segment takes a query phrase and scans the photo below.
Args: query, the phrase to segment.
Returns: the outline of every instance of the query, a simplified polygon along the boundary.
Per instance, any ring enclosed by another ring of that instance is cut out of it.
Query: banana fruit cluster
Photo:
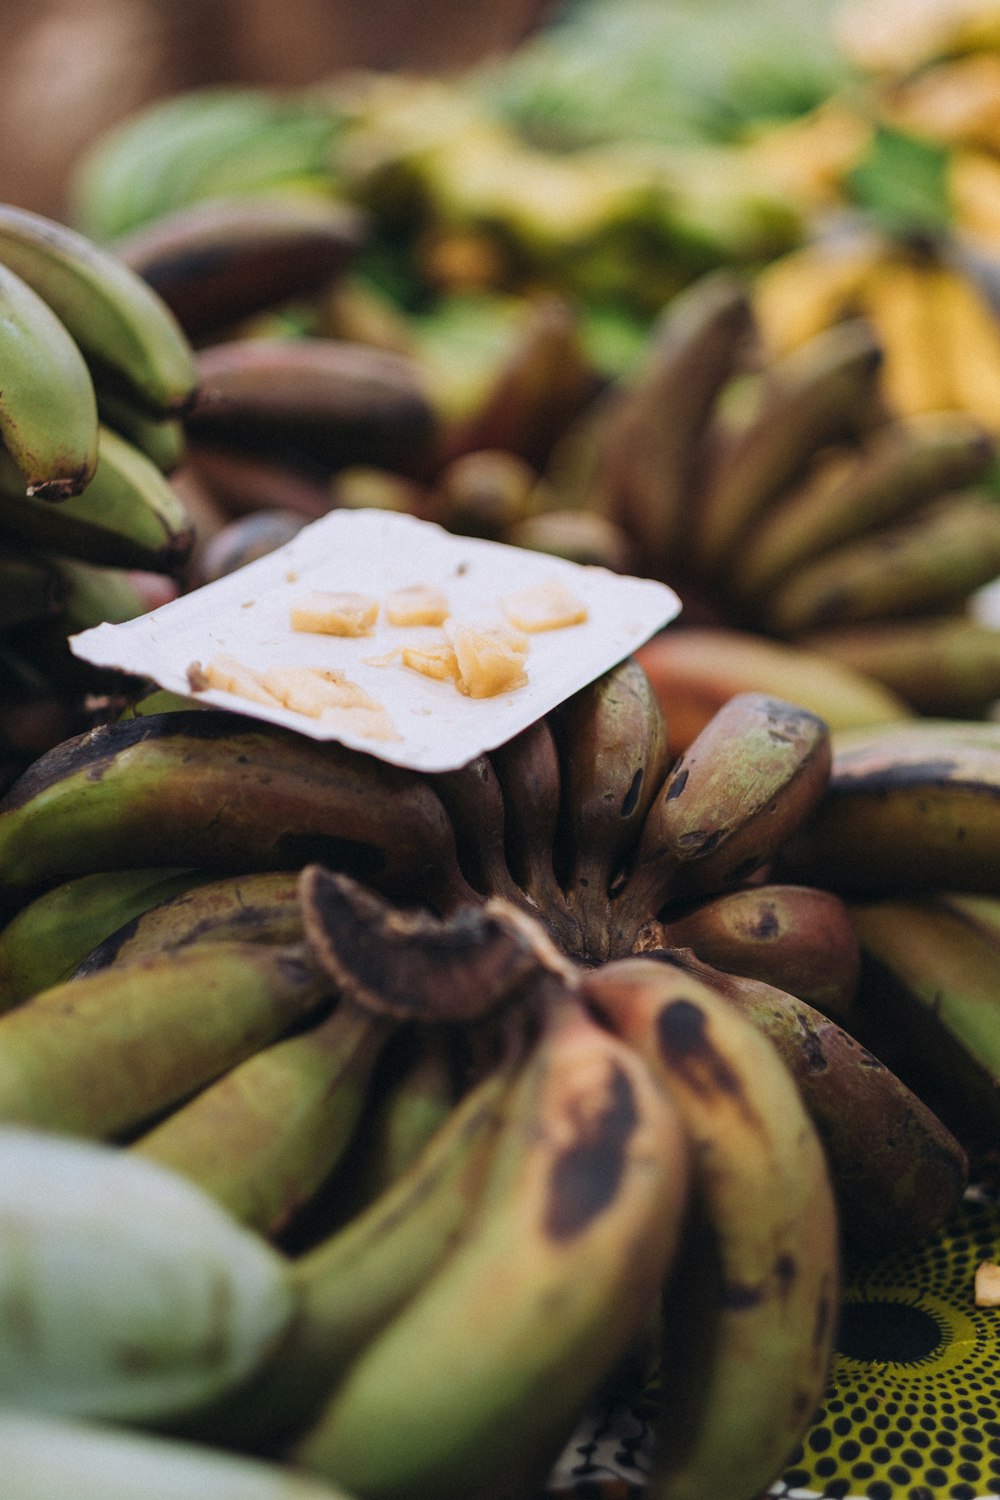
[[[29,766],[0,802],[0,867],[8,916],[0,934],[0,1149],[37,1154],[39,1165],[2,1179],[32,1184],[33,1199],[9,1213],[38,1239],[16,1256],[19,1306],[59,1282],[46,1361],[0,1359],[0,1398],[30,1414],[18,1442],[58,1430],[66,1463],[99,1477],[117,1423],[126,1466],[217,1459],[276,1497],[294,1476],[359,1497],[534,1496],[594,1401],[656,1381],[657,1435],[650,1492],[664,1499],[754,1496],[778,1474],[821,1396],[832,1346],[843,1244],[882,1247],[914,1241],[950,1214],[967,1184],[968,1151],[925,1100],[854,1036],[859,947],[846,901],[829,889],[775,877],[780,859],[824,806],[832,767],[829,730],[813,714],[763,694],[737,695],[677,760],[671,755],[662,709],[643,670],[630,658],[505,744],[458,771],[426,776],[209,708],[142,710],[62,742]],[[82,1252],[122,1222],[112,1293],[102,1252]],[[208,1334],[209,1288],[226,1303],[227,1323]],[[73,1244],[82,1269],[63,1269],[53,1245]],[[46,1189],[63,1171],[78,1178],[76,1194]],[[127,1346],[135,1381],[111,1355]],[[186,1314],[169,1314],[176,1286]]]
[[[0,571],[4,582],[0,619],[4,708],[0,736],[6,779],[53,739],[80,725],[79,705],[90,682],[69,655],[65,636],[102,620],[125,620],[145,610],[148,596],[131,575],[151,573],[170,580],[180,573],[194,544],[191,517],[166,475],[182,460],[184,439],[182,419],[194,396],[197,378],[193,349],[168,308],[143,280],[109,254],[63,225],[9,205],[0,205],[0,362],[4,371],[0,421]]]

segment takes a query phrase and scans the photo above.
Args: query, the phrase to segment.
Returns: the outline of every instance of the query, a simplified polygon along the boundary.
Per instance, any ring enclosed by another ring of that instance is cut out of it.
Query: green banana
[[[295,1301],[285,1263],[260,1237],[245,1230],[203,1194],[174,1174],[111,1147],[26,1129],[0,1129],[0,1275],[4,1303],[21,1314],[4,1321],[0,1367],[0,1399],[5,1407],[33,1412],[145,1422],[160,1421],[212,1399],[243,1381],[269,1357],[294,1316]]]
[[[158,417],[149,414],[119,392],[100,385],[97,389],[98,410],[101,421],[137,448],[164,474],[170,474],[180,467],[187,453],[186,434],[182,418],[176,417]]]
[[[870,622],[866,624],[815,631],[800,638],[800,644],[882,684],[918,713],[931,717],[966,719],[983,718],[1000,695],[1000,631],[964,613]]]
[[[143,280],[105,250],[64,224],[15,206],[2,204],[0,208],[0,261],[44,299],[78,345],[95,378],[120,387],[153,415],[166,416],[186,410],[193,399],[198,376],[193,351],[172,314]]]
[[[824,459],[823,454],[805,480],[780,497],[755,524],[733,558],[728,575],[730,585],[743,599],[763,597],[785,576],[825,552],[893,522],[939,494],[965,487],[982,478],[992,462],[995,445],[989,433],[974,418],[960,411],[945,411],[892,420],[879,427],[864,447]]]
[[[138,863],[212,867],[221,873],[299,868],[307,858],[318,858],[347,869],[392,892],[421,892],[421,898],[446,908],[474,896],[458,870],[451,824],[430,785],[420,776],[334,744],[314,742],[288,731],[201,708],[147,715],[102,726],[62,743],[30,766],[0,802],[0,883],[13,893],[81,873]]]
[[[839,1284],[839,1229],[834,1195],[822,1146],[793,1079],[772,1043],[715,990],[677,967],[647,959],[626,959],[594,969],[583,980],[583,999],[613,1032],[637,1051],[668,1089],[691,1144],[694,1217],[689,1218],[676,1271],[667,1281],[656,1446],[647,1492],[657,1500],[692,1500],[717,1494],[731,1500],[754,1500],[774,1478],[808,1424],[825,1386],[835,1329]]]
[[[204,872],[179,869],[139,867],[80,876],[52,887],[21,908],[0,931],[0,1009],[7,1009],[34,994],[69,977],[88,954],[117,929],[151,907],[211,877]]]
[[[716,402],[726,382],[733,376],[755,334],[745,282],[727,270],[701,277],[670,301],[649,336],[644,363],[624,382],[610,406],[602,435],[600,458],[591,481],[593,502],[625,528],[648,576],[675,575],[684,565],[684,542],[691,523],[691,496],[702,460],[704,440]]]
[[[97,464],[92,478],[81,493],[55,504],[26,495],[19,470],[8,454],[0,450],[0,529],[5,535],[41,549],[49,549],[65,556],[100,566],[177,573],[189,558],[194,541],[194,527],[180,496],[150,459],[129,441],[103,424],[100,429]]]
[[[834,734],[830,782],[818,806],[781,848],[773,878],[814,885],[857,899],[939,890],[1000,894],[1000,867],[996,858],[1000,831],[1000,725],[991,722],[915,719]]]
[[[797,635],[809,631],[895,617],[942,612],[959,608],[973,591],[1000,574],[1000,507],[990,492],[970,489],[940,495],[901,521],[833,549],[804,564],[770,592],[760,612],[765,626],[781,635]]]
[[[337,279],[350,264],[365,239],[366,223],[361,211],[350,205],[304,193],[271,193],[218,197],[185,205],[155,219],[114,244],[114,254],[148,283],[174,314],[189,337],[202,341],[261,311],[296,298],[314,297]]]
[[[965,1149],[925,1102],[846,1030],[797,997],[764,981],[723,972],[695,958],[689,950],[674,950],[668,960],[714,988],[770,1039],[794,1078],[825,1151],[838,1204],[842,1233],[851,1246],[883,1251],[916,1241],[941,1226],[960,1202],[969,1178]]]
[[[566,700],[550,717],[560,752],[563,808],[558,842],[560,883],[578,916],[587,958],[594,963],[608,959],[611,930],[608,923],[609,892],[620,865],[637,840],[647,815],[660,790],[670,759],[664,715],[646,674],[633,657],[627,659]]]
[[[612,953],[629,953],[640,939],[644,927],[669,903],[689,902],[744,883],[768,866],[784,843],[818,803],[827,787],[831,760],[830,737],[824,722],[806,710],[760,693],[740,693],[731,698],[713,717],[672,766],[646,816],[629,866],[616,884],[608,909]]]
[[[132,1151],[184,1175],[222,1205],[234,1218],[273,1240],[282,1234],[319,1190],[350,1147],[368,1096],[375,1064],[392,1030],[391,1023],[340,1003],[328,1015],[299,1032],[260,1049],[185,1102],[133,1142]]]
[[[329,470],[364,463],[415,474],[426,460],[435,425],[423,370],[415,358],[369,346],[320,337],[233,339],[208,345],[197,354],[199,392],[185,423],[191,443],[264,453],[278,451],[287,458],[298,454],[299,467],[321,466]]]
[[[18,1411],[0,1413],[0,1454],[7,1500],[49,1500],[56,1494],[73,1495],[75,1500],[175,1500],[181,1493],[189,1500],[224,1500],[238,1493],[242,1500],[349,1500],[340,1491],[284,1466],[249,1459],[212,1448],[113,1426]]]
[[[107,1139],[136,1129],[313,1014],[330,994],[330,985],[303,944],[275,946],[232,942],[200,945],[54,984],[0,1017],[0,1121]]]
[[[994,1151],[1000,1122],[1000,1049],[997,1045],[997,982],[1000,971],[1000,936],[995,925],[981,921],[975,907],[948,893],[895,897],[851,905],[863,956],[858,1002],[867,1041],[934,1107],[968,1149],[975,1163]]]
[[[97,404],[92,378],[86,359],[65,324],[49,304],[13,267],[0,249],[0,361],[4,371],[2,396],[0,400],[0,440],[15,464],[28,494],[54,502],[79,493],[92,478],[97,461]]]
[[[296,871],[262,872],[213,878],[210,872],[200,871],[196,880],[190,879],[152,904],[126,916],[87,951],[74,971],[74,977],[184,947],[196,942],[237,940],[259,943],[292,943],[304,937],[298,897],[298,876]],[[109,881],[116,871],[79,879]],[[0,953],[4,934],[0,933]]]
[[[862,320],[850,320],[828,328],[770,366],[758,412],[723,447],[706,478],[697,500],[692,541],[699,573],[723,572],[752,524],[781,491],[794,481],[818,448],[840,438],[857,435],[871,420],[882,353],[870,328]]]
[[[374,1500],[434,1494],[442,1500],[472,1494],[487,1500],[531,1494],[542,1482],[597,1386],[643,1332],[677,1244],[687,1187],[686,1141],[673,1105],[635,1052],[592,1023],[566,986],[550,999],[541,1036],[509,1093],[501,1129],[477,1197],[452,1251],[385,1329],[361,1351],[307,1433],[290,1450],[302,1465]]]

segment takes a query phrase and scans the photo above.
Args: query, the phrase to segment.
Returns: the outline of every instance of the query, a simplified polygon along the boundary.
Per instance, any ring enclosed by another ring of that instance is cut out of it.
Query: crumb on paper
[[[429,625],[440,625],[449,617],[450,607],[446,595],[439,589],[430,585],[416,584],[395,589],[385,599],[385,615],[389,624],[396,626]]]
[[[197,694],[209,690],[221,691],[271,707],[282,707],[280,700],[265,687],[258,674],[234,657],[223,654],[215,657],[203,666],[197,661],[191,663],[187,670],[188,682],[192,692]]]
[[[524,686],[528,680],[525,664],[529,644],[525,636],[506,626],[480,627],[468,624],[458,624],[449,632],[458,665],[457,685],[461,693],[474,698],[492,697]]]
[[[457,682],[459,674],[458,660],[454,648],[446,643],[423,646],[405,646],[401,648],[400,659],[404,666],[422,675],[435,680]]]
[[[516,629],[529,633],[536,633],[586,622],[588,615],[587,607],[560,580],[552,579],[517,591],[502,598],[500,602],[504,615]]]
[[[351,591],[313,591],[294,601],[290,609],[290,623],[293,631],[326,634],[347,637],[357,637],[369,635],[373,632],[379,610],[379,602],[367,595]]]
[[[291,665],[272,668],[260,673],[263,686],[290,710],[319,720],[326,710],[334,708],[355,708],[378,709],[382,706],[356,683],[337,670]]]
[[[344,705],[325,708],[319,717],[320,724],[338,733],[349,732],[364,738],[380,741],[397,741],[402,738],[387,711],[376,703],[371,707],[360,705]]]
[[[975,1305],[981,1307],[991,1307],[1000,1306],[1000,1265],[983,1260],[978,1266],[975,1273]]]

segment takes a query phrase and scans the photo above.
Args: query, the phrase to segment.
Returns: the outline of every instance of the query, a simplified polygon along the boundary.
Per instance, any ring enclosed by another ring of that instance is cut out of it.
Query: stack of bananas
[[[54,1468],[74,1494],[133,1495],[110,1471],[190,1476],[185,1494],[214,1496],[228,1473],[253,1496],[535,1496],[591,1402],[657,1378],[654,1497],[752,1497],[776,1477],[824,1389],[836,1315],[842,1247],[910,1244],[947,1218],[967,1182],[967,1148],[902,1080],[857,1043],[850,1028],[859,948],[844,902],[834,892],[770,878],[828,795],[830,733],[814,715],[764,694],[736,696],[677,761],[671,759],[662,711],[644,673],[631,658],[504,745],[457,771],[427,776],[212,709],[137,712],[66,741],[38,759],[0,801],[0,867],[11,914],[1,934],[0,1099],[5,1299],[19,1314],[1,1331],[0,1399],[23,1413],[0,1438],[18,1463],[15,1500],[36,1500]]]
[[[104,620],[125,620],[147,609],[149,597],[140,580],[148,572],[169,579],[180,573],[193,545],[192,522],[166,475],[183,455],[182,415],[193,399],[197,375],[192,348],[169,310],[143,280],[85,238],[55,222],[5,204],[0,207],[0,366],[3,372],[0,465],[0,664],[4,701],[0,756],[8,776],[41,748],[77,726],[83,695],[97,680],[72,661],[66,635]]]

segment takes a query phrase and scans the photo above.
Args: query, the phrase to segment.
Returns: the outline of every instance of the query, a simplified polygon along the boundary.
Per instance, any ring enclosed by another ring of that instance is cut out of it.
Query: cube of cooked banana
[[[403,646],[398,657],[404,666],[434,680],[457,682],[459,675],[458,660],[454,649],[448,642],[417,646]]]
[[[282,707],[282,702],[262,681],[260,675],[233,656],[223,653],[214,657],[204,666],[198,661],[192,662],[187,670],[188,682],[193,693],[215,690],[233,694],[247,700],[271,707]]]
[[[369,635],[373,632],[379,611],[378,600],[362,593],[351,591],[313,591],[293,601],[290,610],[290,624],[293,631],[326,634],[347,637],[357,637]]]
[[[521,632],[534,633],[566,627],[587,621],[588,609],[560,580],[551,579],[504,596],[500,602],[501,608],[509,623]]]
[[[359,704],[326,707],[319,716],[320,724],[338,733],[349,732],[370,740],[387,741],[401,740],[401,736],[387,711],[375,702],[371,707]]]
[[[384,608],[386,621],[393,626],[441,625],[450,613],[449,601],[443,591],[431,585],[415,584],[393,590],[386,598]]]
[[[382,706],[359,686],[338,670],[295,665],[273,667],[261,673],[262,684],[290,710],[319,719],[326,710],[363,708],[369,710],[379,710]]]
[[[467,624],[457,624],[451,632],[450,637],[458,665],[457,688],[466,695],[475,698],[492,697],[524,686],[528,680],[525,665],[529,642],[525,636],[503,625],[483,627]]]

